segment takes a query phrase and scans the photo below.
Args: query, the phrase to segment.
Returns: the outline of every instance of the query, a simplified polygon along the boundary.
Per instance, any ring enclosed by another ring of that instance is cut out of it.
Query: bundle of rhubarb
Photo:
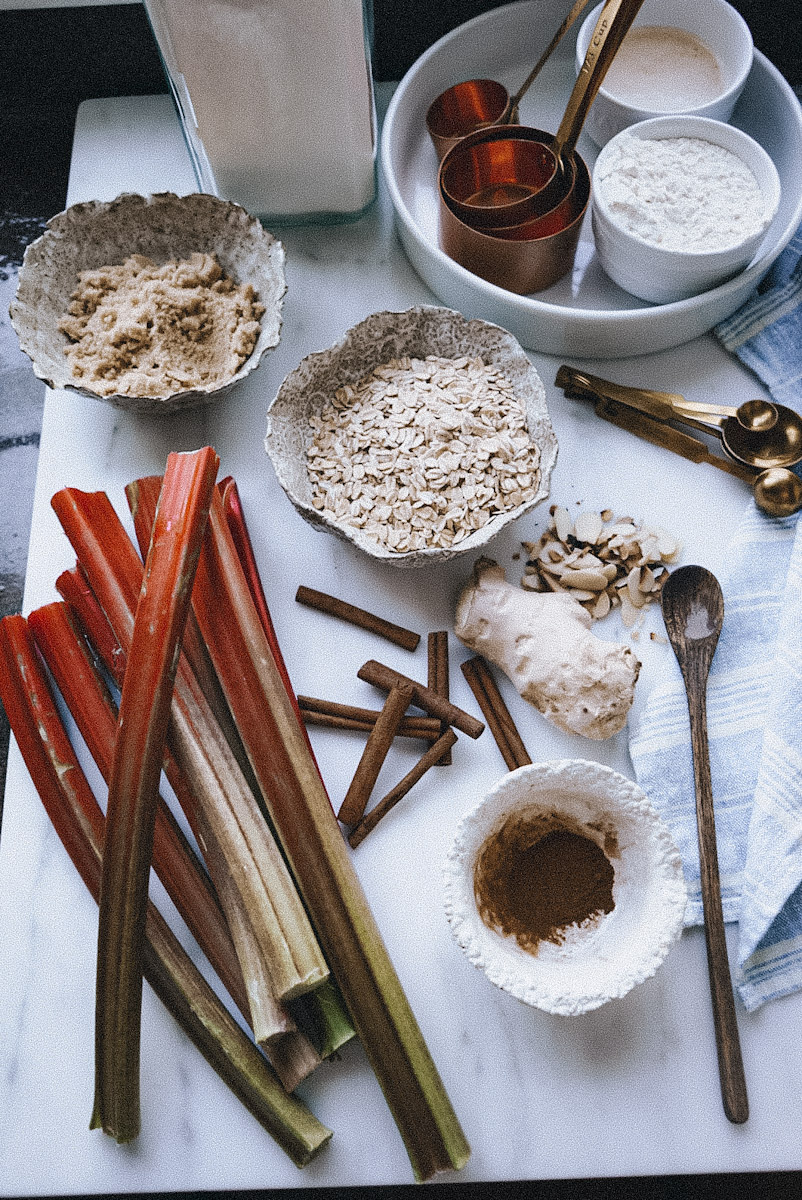
[[[95,1038],[95,1096],[92,1123],[123,1143],[138,1135],[141,1002],[143,976],[225,1082],[300,1167],[316,1155],[332,1135],[292,1092],[298,1082],[356,1032],[381,1085],[419,1180],[464,1165],[470,1151],[369,910],[315,761],[272,627],[234,480],[217,481],[218,456],[209,449],[169,456],[164,476],[137,480],[126,489],[140,554],[106,495],[63,488],[51,501],[78,561],[55,582],[62,600],[0,622],[0,698],[37,790],[65,847],[99,905]],[[249,1037],[193,964],[147,894],[151,863],[251,1032]],[[104,817],[61,720],[54,684],[109,787]],[[188,840],[171,807],[179,804],[193,837]],[[169,801],[158,794],[163,771],[169,785]]]

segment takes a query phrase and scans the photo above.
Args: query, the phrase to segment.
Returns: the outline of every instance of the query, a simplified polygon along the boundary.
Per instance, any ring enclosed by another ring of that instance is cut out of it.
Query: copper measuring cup
[[[543,290],[561,278],[573,263],[584,217],[590,195],[590,174],[583,160],[578,158],[573,188],[552,211],[522,224],[505,228],[484,230],[470,226],[455,215],[440,195],[440,246],[450,258],[477,276],[510,292],[526,294]]]
[[[606,0],[556,135],[536,131],[538,137],[523,139],[520,126],[491,126],[459,140],[442,158],[437,179],[441,198],[455,216],[468,225],[488,230],[517,225],[550,211],[569,193],[575,181],[578,156],[574,149],[587,114],[617,50],[644,0]]]
[[[505,86],[495,80],[483,78],[467,80],[452,86],[440,94],[429,107],[426,117],[427,130],[440,159],[463,137],[481,128],[498,124],[518,124],[518,105],[563,37],[591,0],[576,0],[558,30],[532,70],[518,90],[511,98]]]

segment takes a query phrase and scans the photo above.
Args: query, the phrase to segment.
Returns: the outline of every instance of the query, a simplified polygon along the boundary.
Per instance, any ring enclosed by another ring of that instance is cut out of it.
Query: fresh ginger
[[[487,558],[475,563],[473,577],[458,599],[455,621],[455,634],[468,648],[488,659],[506,673],[524,699],[533,704],[544,716],[560,728],[598,741],[609,737],[623,729],[634,697],[634,690],[641,664],[629,648],[601,640],[591,633],[592,618],[569,593],[530,593],[507,582],[503,568]]]

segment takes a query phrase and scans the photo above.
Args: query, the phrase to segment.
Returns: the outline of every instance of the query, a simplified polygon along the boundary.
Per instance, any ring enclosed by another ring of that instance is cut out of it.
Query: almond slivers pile
[[[565,507],[553,505],[550,510],[550,525],[537,542],[523,542],[527,560],[521,584],[526,590],[568,592],[596,619],[604,618],[615,606],[620,606],[623,624],[631,629],[638,623],[642,610],[659,598],[670,564],[677,560],[680,550],[678,539],[662,528],[637,524],[632,517],[614,517],[611,510],[580,512],[574,521]]]

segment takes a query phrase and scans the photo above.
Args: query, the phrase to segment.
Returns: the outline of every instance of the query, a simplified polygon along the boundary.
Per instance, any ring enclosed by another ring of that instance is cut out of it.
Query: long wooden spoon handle
[[[704,688],[704,675],[696,687],[688,690],[697,698],[689,706],[696,798],[701,884],[709,976],[723,1105],[726,1115],[731,1122],[738,1124],[745,1122],[749,1114],[746,1086],[726,943],[721,898],[712,789],[710,772]]]

